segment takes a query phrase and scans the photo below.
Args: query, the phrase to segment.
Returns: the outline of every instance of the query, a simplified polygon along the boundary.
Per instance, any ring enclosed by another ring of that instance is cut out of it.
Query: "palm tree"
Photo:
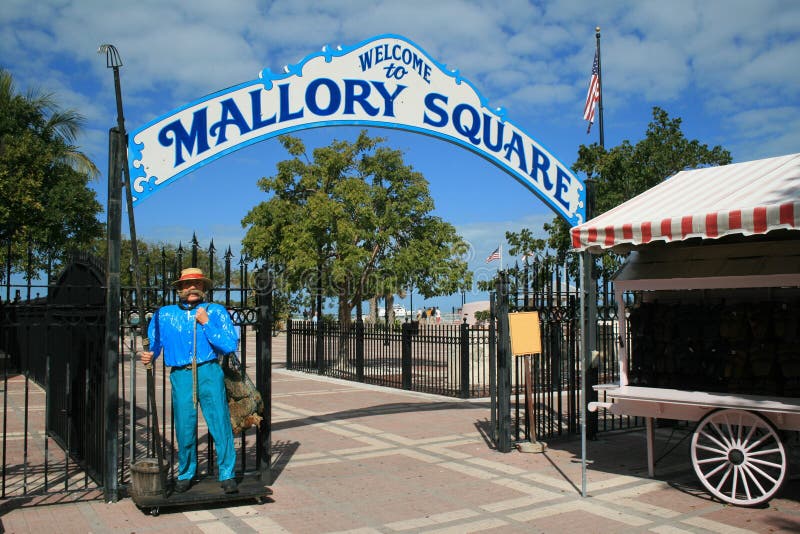
[[[62,110],[53,95],[31,90],[24,95],[17,92],[11,72],[0,68],[0,197],[4,200],[0,205],[0,260],[3,264],[0,279],[6,278],[9,268],[14,272],[26,269],[29,275],[42,268],[53,255],[63,256],[67,248],[85,249],[93,239],[102,235],[102,226],[95,216],[103,210],[87,183],[101,175],[96,166],[75,144],[85,119],[74,110]]]
[[[4,116],[12,110],[16,103],[28,108],[27,116],[29,123],[25,126],[35,129],[44,139],[51,139],[61,144],[57,157],[60,162],[66,163],[77,171],[87,175],[93,180],[100,176],[100,171],[92,161],[84,153],[80,152],[75,144],[78,135],[85,121],[84,117],[75,110],[61,110],[51,93],[41,93],[37,90],[32,89],[24,96],[17,94],[12,74],[7,70],[0,68],[0,113]],[[4,124],[0,124],[0,144],[5,131]]]

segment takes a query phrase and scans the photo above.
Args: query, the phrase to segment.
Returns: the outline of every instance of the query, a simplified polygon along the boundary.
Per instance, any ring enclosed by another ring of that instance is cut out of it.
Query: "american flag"
[[[500,252],[500,248],[499,247],[493,251],[486,259],[486,263],[490,263],[491,261],[498,260],[501,258]]]
[[[595,111],[597,103],[600,97],[599,59],[597,50],[594,57],[591,77],[584,108],[584,120],[590,121],[587,130],[587,134],[590,132],[591,126],[594,121]]]

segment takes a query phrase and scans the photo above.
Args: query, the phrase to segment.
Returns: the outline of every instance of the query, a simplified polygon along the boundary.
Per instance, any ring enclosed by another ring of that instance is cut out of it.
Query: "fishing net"
[[[263,419],[264,403],[261,395],[243,368],[235,354],[231,353],[223,357],[222,367],[224,372],[224,379],[232,427],[235,434],[243,431],[251,427],[257,427]]]

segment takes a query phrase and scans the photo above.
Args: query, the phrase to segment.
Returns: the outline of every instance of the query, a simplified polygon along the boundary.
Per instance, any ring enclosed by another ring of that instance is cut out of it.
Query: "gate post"
[[[121,221],[121,193],[120,166],[121,152],[120,147],[124,146],[124,140],[116,127],[109,130],[109,165],[108,188],[107,235],[106,300],[104,365],[105,391],[103,404],[104,448],[104,499],[108,502],[116,502],[118,498],[118,382],[119,342],[121,285],[120,279]]]
[[[469,326],[465,317],[463,321],[459,326],[460,332],[460,343],[460,396],[465,399],[470,397],[470,349]]]
[[[286,370],[293,370],[292,340],[292,320],[290,316],[286,322]]]
[[[412,328],[412,324],[406,322],[401,325],[402,352],[401,357],[402,388],[408,390],[412,389],[412,361],[411,350],[412,346],[411,342]]]
[[[498,338],[498,366],[498,418],[499,424],[497,446],[499,452],[511,452],[511,409],[510,404],[511,382],[511,353],[509,339],[508,310],[509,285],[506,273],[501,270],[495,293],[499,296],[499,304],[497,308]]]
[[[316,311],[316,338],[315,351],[317,370],[317,374],[325,374],[324,343],[324,337],[323,302],[323,278],[322,267],[318,265],[317,280]]]
[[[497,445],[498,437],[498,416],[497,409],[498,405],[497,400],[498,393],[497,388],[497,358],[496,335],[495,331],[496,325],[496,291],[490,292],[490,319],[488,328],[489,358],[489,379],[491,419],[490,419],[492,438]]]
[[[359,315],[356,321],[356,352],[355,356],[356,362],[356,377],[358,382],[364,382],[364,326],[363,321]]]
[[[272,336],[273,314],[273,281],[268,265],[264,265],[256,274],[256,302],[258,313],[256,368],[256,387],[260,391],[264,404],[264,415],[257,436],[257,466],[260,472],[260,479],[268,484],[272,484],[271,457],[271,404]]]

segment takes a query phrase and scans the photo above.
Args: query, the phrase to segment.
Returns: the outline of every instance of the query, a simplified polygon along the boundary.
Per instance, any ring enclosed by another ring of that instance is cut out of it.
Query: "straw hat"
[[[213,282],[209,279],[205,277],[201,269],[190,267],[182,270],[180,278],[171,284],[176,287],[181,283],[189,280],[202,281],[204,286],[204,290],[207,291],[213,288]]]

